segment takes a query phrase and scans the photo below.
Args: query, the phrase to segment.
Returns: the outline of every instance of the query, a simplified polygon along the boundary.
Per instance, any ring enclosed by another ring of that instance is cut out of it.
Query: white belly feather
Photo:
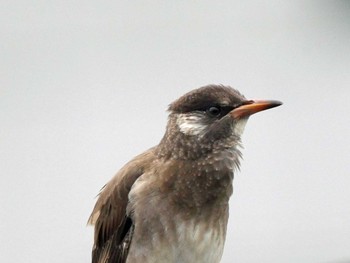
[[[220,262],[222,256],[224,245],[224,236],[225,226],[221,226],[217,225],[215,229],[209,228],[204,224],[196,224],[194,221],[181,223],[178,229],[179,239],[179,243],[180,247],[178,257],[178,263],[196,262],[209,263],[216,263]]]
[[[154,233],[150,241],[148,240],[141,245],[131,246],[127,262],[128,263],[202,263],[219,263],[221,259],[223,251],[225,239],[226,222],[222,221],[216,223],[214,228],[209,228],[205,223],[198,223],[194,220],[180,223],[177,224],[177,229],[173,232],[165,236]],[[134,237],[135,242],[140,237]]]

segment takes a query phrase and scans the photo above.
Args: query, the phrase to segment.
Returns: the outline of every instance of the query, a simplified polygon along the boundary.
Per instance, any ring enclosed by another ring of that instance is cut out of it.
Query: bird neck
[[[239,168],[241,153],[239,150],[240,142],[239,138],[235,137],[220,138],[220,140],[204,140],[206,139],[186,135],[178,131],[174,125],[170,122],[165,135],[155,151],[158,157],[160,174],[167,174],[167,180],[160,180],[162,184],[161,188],[167,193],[171,192],[172,196],[166,195],[183,211],[190,211],[190,213],[201,213],[204,211],[210,211],[209,207],[226,206],[232,193],[232,187],[233,173],[235,169]]]
[[[191,161],[187,160],[169,159],[157,160],[157,166],[156,173],[167,176],[157,180],[157,188],[164,194],[164,198],[170,202],[174,208],[178,209],[179,213],[189,216],[205,215],[202,213],[212,213],[217,207],[226,206],[232,193],[233,169],[238,164],[237,155],[232,153],[219,156],[218,155],[210,154],[203,158]]]

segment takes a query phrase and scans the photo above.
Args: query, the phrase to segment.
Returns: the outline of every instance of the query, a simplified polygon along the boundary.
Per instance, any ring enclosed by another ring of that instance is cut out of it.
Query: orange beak
[[[247,117],[255,113],[272,108],[282,105],[282,102],[273,100],[251,100],[245,102],[240,106],[236,108],[230,112],[231,116],[236,119],[241,118]]]

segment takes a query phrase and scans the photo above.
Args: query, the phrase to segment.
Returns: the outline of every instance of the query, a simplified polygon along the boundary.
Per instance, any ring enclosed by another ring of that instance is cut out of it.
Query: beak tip
[[[273,107],[277,107],[283,105],[283,102],[276,100],[272,101],[271,100],[271,105],[273,105]]]

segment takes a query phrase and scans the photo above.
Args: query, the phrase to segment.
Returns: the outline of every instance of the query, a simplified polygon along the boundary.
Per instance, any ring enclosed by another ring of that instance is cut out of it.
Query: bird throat
[[[178,118],[169,119],[166,133],[156,150],[157,160],[157,169],[156,173],[165,177],[163,178],[158,178],[156,182],[163,182],[159,189],[167,194],[167,198],[183,211],[198,212],[202,213],[204,207],[214,206],[227,204],[232,193],[232,183],[234,170],[239,168],[241,153],[239,149],[241,147],[239,134],[243,131],[246,120],[239,124],[236,129],[231,131],[231,135],[227,137],[223,137],[218,140],[213,140],[198,136],[185,134],[184,130],[190,132],[193,127],[197,132],[202,129],[195,118],[183,118],[180,122]]]
[[[163,178],[157,178],[158,188],[161,192],[166,193],[165,199],[172,203],[173,207],[177,207],[180,211],[186,213],[189,217],[195,214],[207,214],[207,216],[212,213],[214,207],[227,205],[232,192],[233,171],[239,167],[239,162],[241,154],[236,148],[231,148],[224,151],[215,151],[208,153],[197,159],[188,159],[162,158],[157,160],[157,173]]]

